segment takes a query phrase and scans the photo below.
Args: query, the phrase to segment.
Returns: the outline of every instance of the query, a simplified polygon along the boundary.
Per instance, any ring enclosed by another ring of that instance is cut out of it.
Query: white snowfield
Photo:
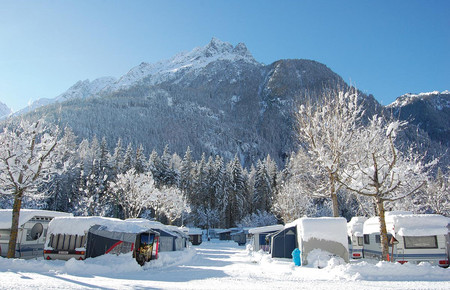
[[[181,289],[334,289],[450,289],[450,270],[423,263],[419,265],[404,265],[372,261],[360,261],[340,265],[332,259],[321,269],[310,267],[296,267],[289,259],[272,259],[268,254],[261,252],[251,252],[239,246],[234,242],[213,240],[209,242],[204,242],[199,246],[180,252],[168,252],[160,253],[160,258],[141,268],[132,258],[131,254],[113,255],[106,255],[81,261],[75,260],[64,261],[28,260],[0,258],[0,289]]]

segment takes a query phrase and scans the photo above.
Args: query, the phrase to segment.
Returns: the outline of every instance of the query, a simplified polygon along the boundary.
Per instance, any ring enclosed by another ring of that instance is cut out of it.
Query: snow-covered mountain
[[[397,98],[394,102],[387,106],[389,108],[399,108],[408,106],[413,104],[417,102],[425,101],[430,103],[436,110],[442,110],[450,107],[450,91],[447,90],[442,92],[437,91],[415,94],[409,93],[401,96]]]
[[[395,116],[401,119],[406,120],[410,123],[416,125],[427,133],[431,139],[450,147],[450,91],[447,90],[442,92],[437,91],[417,94],[406,94],[399,97],[391,104],[386,107],[391,110]]]
[[[184,75],[200,71],[210,64],[218,61],[241,62],[246,62],[253,65],[263,66],[256,61],[243,43],[240,43],[235,46],[217,39],[213,38],[209,44],[203,47],[198,47],[189,52],[182,52],[167,60],[160,61],[156,63],[151,64],[143,62],[138,66],[131,69],[127,74],[123,76],[115,83],[103,89],[102,93],[109,93],[120,90],[124,90],[145,80],[147,84],[154,85],[173,80],[178,80],[182,79]]]
[[[11,114],[12,112],[12,110],[5,104],[1,102],[0,103],[0,120],[5,118]]]
[[[269,154],[280,164],[296,148],[295,123],[294,113],[296,106],[304,97],[319,98],[325,89],[338,85],[344,88],[348,85],[325,65],[315,61],[298,59],[280,60],[268,65],[262,64],[255,60],[244,44],[233,45],[214,38],[205,46],[196,48],[189,52],[180,53],[169,59],[150,64],[142,63],[117,80],[107,78],[99,80],[78,82],[67,91],[54,99],[59,105],[51,104],[27,114],[27,118],[38,118],[42,116],[71,126],[75,134],[81,138],[106,137],[110,149],[114,147],[119,137],[124,144],[131,143],[135,146],[142,144],[148,154],[154,148],[160,153],[167,143],[172,151],[182,156],[189,145],[196,159],[203,153],[218,154],[230,159],[237,153],[246,166]],[[360,93],[368,116],[391,109],[402,118],[406,116],[406,110],[420,97],[402,96],[397,103],[384,108],[371,96]],[[423,125],[419,141],[414,129],[406,136],[407,142],[418,142],[427,144],[426,151],[436,143],[443,144],[449,138],[441,134],[433,135],[432,141],[428,135],[433,129]],[[439,117],[446,112],[448,97],[444,91],[442,99],[433,102],[433,107],[444,109],[436,113]],[[420,120],[417,115],[428,118],[420,109],[413,112],[413,120]]]
[[[15,115],[20,115],[34,110],[40,107],[46,106],[54,103],[67,101],[67,100],[79,98],[86,98],[92,96],[96,96],[101,90],[110,85],[114,83],[117,80],[113,77],[102,77],[91,81],[87,79],[83,81],[79,81],[72,86],[66,91],[56,97],[52,98],[42,98],[35,101],[28,106],[21,110],[15,113]]]

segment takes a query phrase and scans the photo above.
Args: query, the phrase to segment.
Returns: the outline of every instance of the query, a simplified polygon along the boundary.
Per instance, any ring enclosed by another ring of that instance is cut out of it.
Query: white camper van
[[[55,217],[72,216],[72,214],[67,213],[43,210],[27,209],[21,209],[19,217],[19,225],[16,245],[15,256],[17,258],[31,258],[42,257],[48,226],[49,222]],[[12,209],[2,209],[0,212],[0,250],[1,256],[6,257],[8,252],[12,217]]]
[[[412,263],[428,262],[434,265],[438,265],[442,267],[448,267],[448,260],[446,250],[446,241],[448,218],[440,215],[424,214],[414,214],[402,212],[387,212],[385,217],[388,236],[390,242],[393,236],[397,241],[393,244],[389,244],[389,254],[392,261],[403,263],[407,262]],[[364,238],[364,257],[381,259],[381,249],[379,217],[372,217],[365,222],[363,230]]]
[[[350,258],[359,259],[363,257],[363,228],[364,222],[368,219],[365,217],[353,217],[347,225],[347,232],[349,239],[349,246]]]

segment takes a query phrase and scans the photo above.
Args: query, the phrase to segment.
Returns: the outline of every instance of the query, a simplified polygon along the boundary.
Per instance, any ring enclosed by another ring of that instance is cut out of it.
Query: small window
[[[405,249],[413,249],[432,248],[438,248],[437,241],[437,236],[416,236],[414,237],[404,237],[404,241]]]
[[[357,241],[359,242],[357,242],[358,246],[363,246],[363,237],[357,237]]]
[[[381,239],[380,235],[376,235],[375,238],[376,243],[379,243],[377,244],[381,243]]]
[[[364,244],[370,244],[370,238],[368,237],[371,237],[367,234],[364,234]]]

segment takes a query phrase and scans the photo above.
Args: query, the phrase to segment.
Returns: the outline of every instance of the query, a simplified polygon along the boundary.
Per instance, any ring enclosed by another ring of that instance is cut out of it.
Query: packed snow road
[[[418,266],[371,262],[354,262],[344,265],[338,265],[332,262],[322,269],[307,267],[297,267],[289,260],[274,260],[260,252],[250,252],[232,242],[211,241],[183,252],[161,253],[160,258],[143,267],[138,266],[130,255],[108,255],[83,261],[58,261],[6,259],[0,257],[0,289],[177,289],[348,289],[353,287],[359,289],[384,289],[388,287],[396,289],[450,289],[450,270],[423,264]]]

